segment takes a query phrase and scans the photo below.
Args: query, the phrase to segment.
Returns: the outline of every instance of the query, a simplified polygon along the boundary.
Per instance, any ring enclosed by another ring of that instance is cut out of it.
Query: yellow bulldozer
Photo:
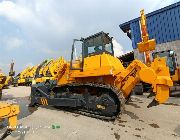
[[[103,32],[98,33],[93,35],[86,38],[74,39],[72,47],[71,59],[70,62],[62,61],[60,65],[56,75],[57,79],[57,85],[47,81],[37,84],[32,85],[31,90],[31,95],[30,97],[31,101],[30,106],[41,105],[47,105],[68,107],[73,108],[80,113],[93,117],[104,119],[114,119],[123,109],[124,104],[128,100],[131,95],[131,92],[135,85],[141,81],[151,84],[155,97],[153,101],[147,106],[150,107],[163,103],[168,99],[169,95],[169,87],[173,85],[173,83],[170,77],[169,69],[166,65],[166,58],[157,58],[148,66],[140,61],[135,59],[127,68],[124,68],[121,62],[118,58],[114,57],[114,53],[112,39],[108,34]],[[77,50],[81,51],[79,56],[77,56]]]

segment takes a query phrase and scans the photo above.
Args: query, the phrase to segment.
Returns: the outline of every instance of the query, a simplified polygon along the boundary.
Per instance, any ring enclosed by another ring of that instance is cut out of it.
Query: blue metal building
[[[180,40],[180,2],[178,2],[176,3],[171,5],[153,12],[146,15],[147,19],[147,24],[149,36],[150,39],[155,38],[157,44],[163,44],[161,43],[171,42],[176,40]],[[132,41],[132,45],[133,49],[136,49],[137,47],[137,43],[141,41],[141,35],[139,23],[139,18],[137,18],[124,23],[119,25],[119,27],[124,31],[122,32],[127,33],[127,35]]]

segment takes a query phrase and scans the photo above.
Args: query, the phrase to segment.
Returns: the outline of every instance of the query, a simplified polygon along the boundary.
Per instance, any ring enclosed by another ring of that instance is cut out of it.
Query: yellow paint
[[[7,87],[8,85],[9,87],[9,85],[12,80],[12,76],[7,76],[6,80],[4,85]]]
[[[0,120],[5,119],[3,118],[8,118],[9,125],[9,129],[14,130],[16,129],[17,123],[17,116],[19,113],[20,112],[19,107],[18,105],[12,105],[5,103],[0,103]]]
[[[141,38],[142,42],[138,43],[137,44],[138,49],[140,53],[144,53],[145,57],[145,59],[146,65],[150,66],[151,60],[150,56],[150,52],[148,51],[152,51],[155,50],[156,43],[155,39],[151,39],[150,41],[147,29],[146,16],[144,14],[144,10],[141,10],[141,17],[140,21],[141,29]]]
[[[18,84],[25,85],[27,82],[28,77],[30,80],[30,78],[34,78],[35,76],[36,70],[38,66],[29,67],[31,66],[28,67],[21,72],[19,77]]]
[[[38,66],[32,66],[34,67],[30,67],[32,68],[28,70],[25,76],[25,78],[33,78],[35,75],[36,70]]]
[[[40,101],[41,99],[41,104],[44,105],[48,105],[48,102],[46,98],[41,98]]]
[[[18,84],[25,84],[25,80],[26,82],[25,78],[26,78],[28,73],[32,68],[33,67],[29,67],[29,66],[21,72],[19,77]]]
[[[135,60],[125,69],[122,64],[120,60],[108,54],[104,53],[102,54],[93,56],[85,58],[84,59],[84,63],[83,70],[70,70],[70,66],[69,63],[64,63],[62,67],[64,69],[59,69],[58,81],[58,85],[60,85],[74,82],[74,83],[78,82],[82,83],[91,82],[95,83],[111,85],[117,87],[118,89],[123,91],[123,94],[125,98],[129,96],[131,92],[131,91],[138,82],[143,81],[147,83],[151,84],[156,96],[155,99],[161,103],[165,101],[169,96],[169,86],[173,85],[171,78],[170,79],[169,69],[166,65],[166,60],[163,58],[158,58],[153,61],[149,67],[145,65],[145,64],[138,60]],[[164,88],[158,88],[160,87],[166,87]],[[164,91],[167,94],[163,94]]]
[[[99,105],[99,104],[95,106],[99,109],[105,110],[106,107],[102,105]]]
[[[72,83],[91,83],[104,84],[112,86],[117,88],[117,90],[122,91],[123,96],[127,99],[130,95],[132,90],[138,82],[143,81],[152,85],[152,88],[155,93],[155,100],[161,103],[165,102],[169,96],[169,87],[173,85],[173,83],[170,77],[169,69],[166,65],[166,60],[163,58],[157,58],[152,62],[150,62],[149,52],[147,52],[155,49],[155,40],[149,40],[149,39],[146,27],[146,19],[143,11],[141,11],[141,22],[142,38],[142,42],[138,44],[139,51],[145,53],[146,57],[146,64],[145,64],[138,60],[134,60],[127,68],[124,68],[120,60],[117,58],[109,54],[104,52],[105,53],[98,54],[83,58],[83,63],[79,60],[74,61],[72,64],[73,68],[83,68],[80,70],[72,70],[70,67],[70,62],[65,61],[61,56],[56,62],[52,62],[48,69],[51,73],[52,77],[56,79],[58,85],[62,85]],[[45,104],[44,102],[43,100],[43,104]]]
[[[9,129],[14,130],[16,129],[17,123],[17,116],[19,113],[20,112],[19,107],[18,105],[12,105],[5,103],[0,102],[0,121],[1,121],[5,118],[9,119],[8,120],[9,125]],[[0,92],[2,92],[2,89],[5,84],[6,80],[6,76],[2,73],[0,73]]]
[[[180,67],[177,67],[175,71],[175,74],[171,76],[171,77],[174,83],[175,82],[179,82],[180,80]]]
[[[49,63],[45,66],[40,69],[39,74],[43,77],[37,78],[35,78],[36,83],[46,82],[44,81],[49,80],[55,80],[57,79],[56,75],[57,77],[57,74],[60,74],[57,72],[62,71],[60,70],[64,68],[62,67],[64,63],[66,63],[63,57],[59,57],[58,59],[50,61],[50,63]]]
[[[0,71],[0,92],[4,86],[5,86],[7,77],[2,73]]]

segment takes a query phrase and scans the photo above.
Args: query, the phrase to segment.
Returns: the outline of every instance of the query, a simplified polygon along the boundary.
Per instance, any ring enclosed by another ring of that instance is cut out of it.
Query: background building
[[[180,63],[180,1],[176,3],[171,5],[153,12],[146,14],[147,22],[147,26],[150,40],[151,39],[156,39],[157,46],[156,47],[156,51],[161,51],[170,49],[174,50],[177,55],[177,60],[179,65]],[[119,26],[127,35],[132,41],[132,45],[134,52],[134,58],[137,59],[144,61],[144,55],[139,53],[137,49],[137,43],[142,41],[141,40],[141,35],[139,21],[140,18],[136,18],[134,19],[129,21],[125,23],[119,25]]]

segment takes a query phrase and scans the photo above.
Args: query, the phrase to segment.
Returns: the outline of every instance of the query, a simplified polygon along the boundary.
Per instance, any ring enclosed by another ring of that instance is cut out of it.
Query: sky
[[[133,50],[132,49],[131,41],[120,29],[118,25],[140,16],[140,9],[145,9],[145,13],[148,13],[166,6],[179,1],[180,0],[75,0],[5,0],[0,0],[0,67],[4,73],[8,74],[9,65],[12,60],[15,62],[15,70],[17,74],[28,66],[32,66],[41,63],[44,59],[51,58],[56,58],[63,56],[66,60],[70,59],[71,49],[72,43],[74,38],[86,37],[101,31],[106,32],[115,39],[113,40],[115,55],[118,56]]]

